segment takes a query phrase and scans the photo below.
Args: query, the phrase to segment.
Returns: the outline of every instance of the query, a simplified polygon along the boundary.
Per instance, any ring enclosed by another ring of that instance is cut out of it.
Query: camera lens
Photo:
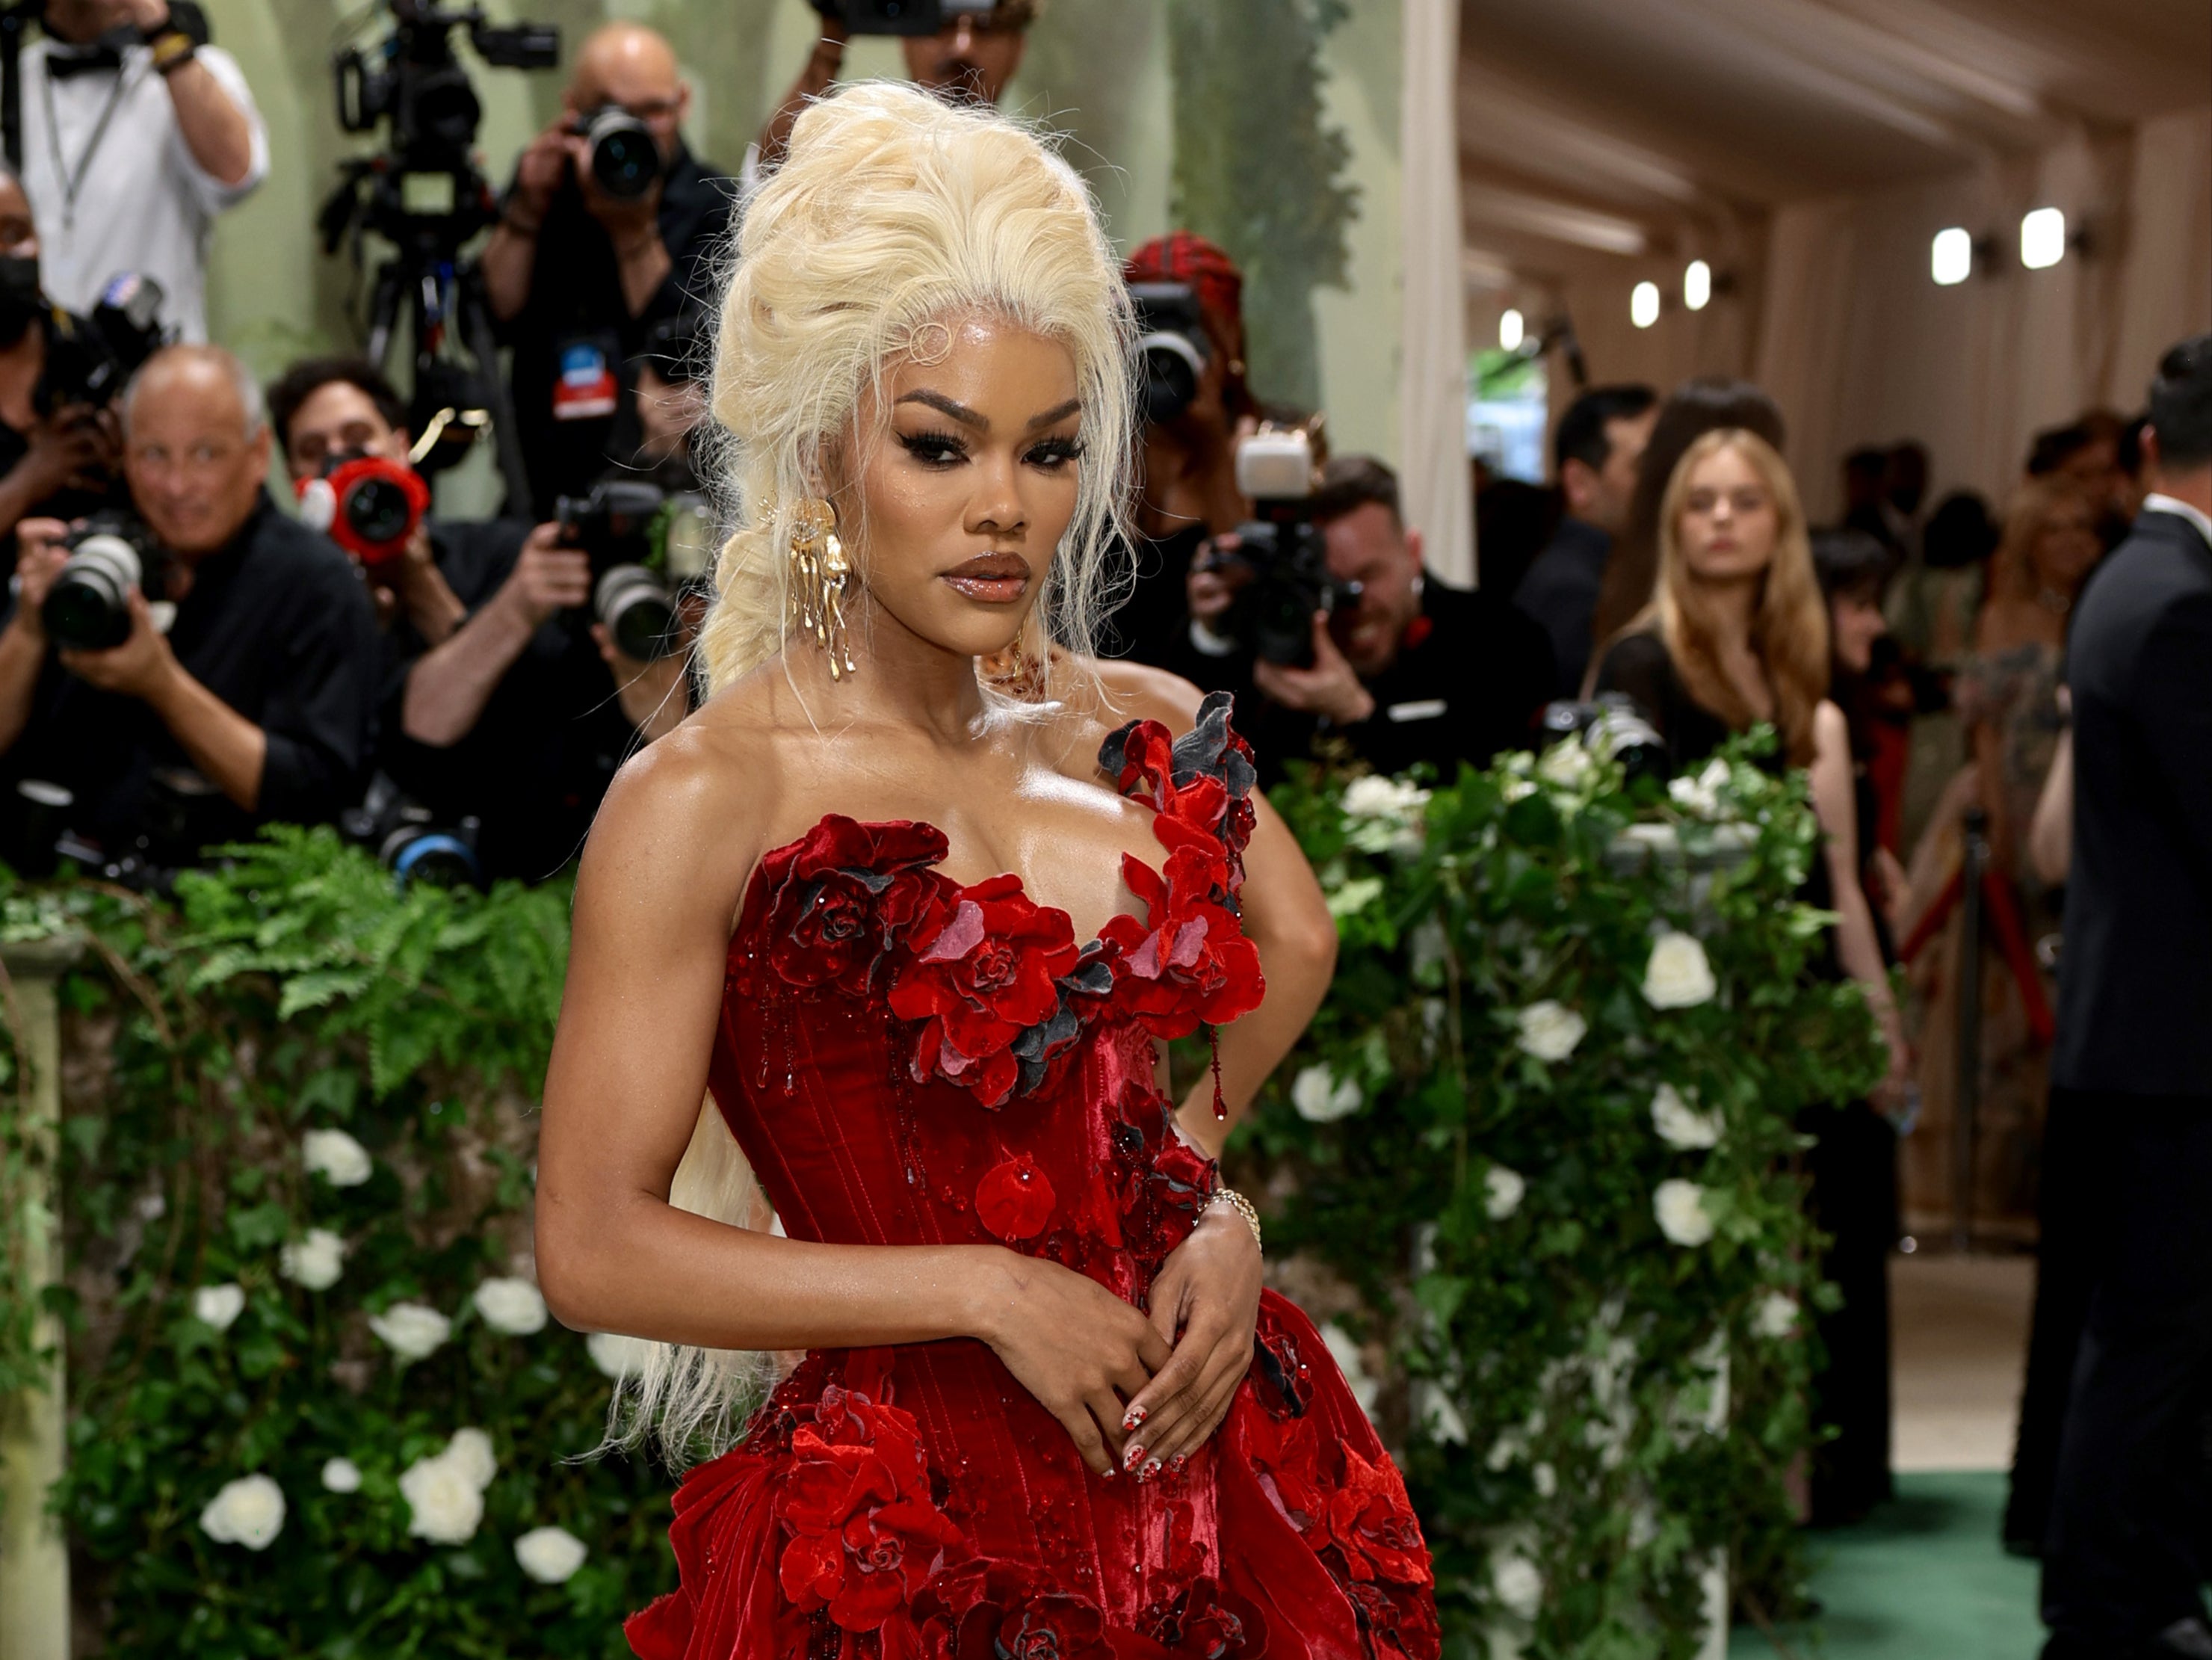
[[[482,866],[473,848],[464,840],[448,831],[422,829],[410,824],[398,827],[386,839],[380,852],[380,860],[402,885],[418,880],[436,886],[451,888],[479,884]]]
[[[412,527],[412,507],[405,490],[393,479],[372,477],[356,483],[345,496],[341,508],[349,531],[362,542],[372,544],[394,544],[404,538]]]
[[[651,132],[641,121],[620,108],[610,108],[592,118],[586,132],[591,146],[591,167],[595,181],[607,195],[633,201],[648,194],[662,172],[662,156]]]
[[[620,565],[606,571],[596,586],[593,603],[596,619],[609,630],[617,648],[625,654],[639,660],[652,660],[668,655],[672,648],[676,612],[667,589],[653,572],[639,565]]]
[[[41,621],[48,636],[64,649],[104,650],[123,643],[130,635],[129,594],[141,584],[143,569],[137,550],[120,537],[94,533],[78,544],[54,581],[41,608]]]

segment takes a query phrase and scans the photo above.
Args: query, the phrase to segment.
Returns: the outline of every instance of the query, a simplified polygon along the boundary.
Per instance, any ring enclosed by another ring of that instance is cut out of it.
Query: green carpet
[[[1827,1660],[2033,1660],[2045,1636],[2036,1613],[2038,1565],[2004,1555],[1997,1541],[2007,1478],[2000,1472],[1900,1475],[1896,1499],[1859,1526],[1815,1535],[1813,1590],[1825,1610],[1813,1627],[1784,1633],[1796,1654]],[[1731,1642],[1730,1660],[1771,1660],[1776,1648],[1757,1630],[1739,1627]]]

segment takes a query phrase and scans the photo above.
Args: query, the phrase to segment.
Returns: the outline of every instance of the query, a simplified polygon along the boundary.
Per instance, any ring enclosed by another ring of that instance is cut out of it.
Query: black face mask
[[[0,257],[0,347],[9,346],[20,341],[28,328],[47,307],[41,291],[39,264],[36,258],[7,255]]]

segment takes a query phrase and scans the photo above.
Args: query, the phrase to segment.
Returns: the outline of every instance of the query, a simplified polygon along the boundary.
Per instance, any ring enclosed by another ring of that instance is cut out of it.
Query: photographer
[[[1311,666],[1297,667],[1255,658],[1212,632],[1231,614],[1234,583],[1201,581],[1234,569],[1235,538],[1219,538],[1191,580],[1194,640],[1202,650],[1227,650],[1260,696],[1240,700],[1239,717],[1267,770],[1314,755],[1318,742],[1339,745],[1378,774],[1397,774],[1424,762],[1449,781],[1462,760],[1480,768],[1503,750],[1530,745],[1537,717],[1553,691],[1555,671],[1548,641],[1539,625],[1489,594],[1428,583],[1423,577],[1420,535],[1403,524],[1396,476],[1371,457],[1344,457],[1328,463],[1310,511],[1326,539],[1328,570],[1339,584],[1357,585],[1356,603],[1334,615],[1316,613],[1312,624]]]
[[[580,51],[561,118],[527,146],[480,265],[491,308],[513,352],[512,387],[517,429],[528,467],[534,515],[549,516],[556,496],[629,457],[610,453],[618,417],[625,414],[635,390],[626,368],[656,321],[675,315],[709,287],[709,268],[725,237],[731,206],[731,184],[690,155],[679,131],[690,100],[667,41],[650,28],[615,22],[595,31]],[[614,112],[647,129],[662,161],[659,175],[641,195],[611,194],[592,165],[592,122]]]
[[[1035,0],[971,0],[970,5],[948,4],[944,26],[933,33],[900,36],[908,76],[918,85],[945,97],[995,107],[1023,59],[1028,28],[1038,10]],[[782,160],[793,124],[809,102],[827,94],[840,73],[850,33],[844,0],[811,0],[823,23],[807,63],[746,155],[742,176],[747,192],[763,172],[772,170]]]
[[[87,313],[112,277],[131,271],[155,280],[164,297],[163,319],[189,341],[204,340],[205,246],[214,219],[256,189],[270,168],[266,132],[243,75],[229,55],[210,45],[205,13],[188,0],[45,0],[41,19],[46,37],[23,51],[21,101],[25,191],[44,230],[46,293],[69,310]]]
[[[396,606],[383,652],[378,763],[401,789],[445,823],[479,819],[477,856],[486,878],[544,879],[573,856],[616,767],[636,747],[672,729],[688,710],[680,654],[641,662],[622,653],[605,628],[588,618],[593,584],[588,554],[563,544],[560,526],[507,520],[474,523],[426,517],[416,525],[404,553],[390,563],[421,567],[404,586],[429,598]],[[334,458],[371,456],[404,464],[410,450],[398,394],[375,368],[360,360],[316,359],[296,365],[270,390],[270,406],[295,482],[319,477]]]
[[[27,200],[17,179],[0,170],[0,538],[12,538],[17,523],[33,513],[67,519],[88,511],[104,499],[119,456],[112,416],[80,401],[55,404],[48,375],[50,339],[58,329],[81,330],[82,320],[57,316],[42,293],[39,240]]]
[[[374,616],[359,582],[334,546],[277,511],[264,493],[270,439],[258,387],[234,357],[216,347],[173,346],[150,358],[118,399],[126,481],[143,522],[141,582],[121,593],[112,620],[125,637],[111,648],[49,650],[46,603],[71,557],[60,521],[30,519],[19,526],[18,591],[0,641],[0,769],[11,782],[35,778],[73,793],[69,827],[94,840],[111,860],[135,852],[155,863],[188,862],[200,848],[273,821],[331,821],[358,793],[367,770],[376,652]]]

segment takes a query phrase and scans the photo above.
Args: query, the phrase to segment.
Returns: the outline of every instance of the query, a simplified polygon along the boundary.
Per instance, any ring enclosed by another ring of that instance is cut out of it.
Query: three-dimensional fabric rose
[[[345,1249],[342,1237],[328,1229],[313,1228],[301,1240],[286,1242],[279,1250],[279,1273],[311,1292],[328,1289],[342,1274]]]
[[[347,1132],[338,1129],[308,1130],[301,1138],[302,1163],[310,1175],[320,1174],[335,1187],[349,1187],[366,1183],[374,1171],[370,1156],[362,1144]]]
[[[1705,1189],[1698,1183],[1677,1178],[1662,1182],[1654,1192],[1654,1216],[1663,1235],[1675,1244],[1687,1248],[1701,1247],[1712,1237],[1716,1226],[1705,1205]]]
[[[1697,1006],[1711,1000],[1718,988],[1702,943],[1694,935],[1671,930],[1660,933],[1653,944],[1641,988],[1647,1001],[1655,1008],[1665,1010]]]
[[[1353,1580],[1381,1579],[1403,1584],[1428,1585],[1432,1578],[1428,1554],[1400,1476],[1386,1457],[1370,1464],[1347,1444],[1341,1449],[1345,1468],[1343,1481],[1327,1495],[1324,1520],[1329,1541],[1337,1548]]]
[[[948,846],[942,832],[927,824],[900,823],[863,824],[840,815],[830,815],[794,846],[778,854],[763,870],[769,896],[762,932],[769,965],[788,986],[830,986],[850,995],[863,996],[872,988],[896,950],[931,918],[951,885],[931,867],[945,856]]]
[[[287,1511],[285,1498],[280,1487],[266,1475],[254,1474],[227,1482],[203,1510],[199,1519],[202,1530],[218,1542],[240,1545],[254,1551],[264,1550],[282,1531]]]
[[[978,1558],[949,1568],[933,1578],[916,1597],[913,1609],[927,1633],[922,1651],[950,1660],[1112,1660],[1115,1651],[1106,1640],[1104,1618],[1096,1603],[1020,1563]]]
[[[918,1082],[935,1073],[967,1086],[984,1107],[1002,1106],[1012,1091],[1020,1067],[1012,1048],[1024,1029],[1046,1020],[1060,1006],[1058,978],[1073,967],[1079,955],[1066,914],[1036,906],[1023,893],[1019,879],[1011,873],[958,891],[939,932],[898,971],[887,1000],[896,1015],[923,1024],[915,1043],[911,1070]]]
[[[824,1390],[814,1421],[797,1429],[772,1505],[787,1537],[776,1568],[783,1593],[803,1612],[826,1609],[832,1622],[848,1632],[875,1631],[928,1581],[939,1550],[959,1541],[959,1531],[934,1504],[916,1424],[911,1414],[832,1385]]]
[[[486,1325],[495,1331],[510,1335],[531,1335],[543,1329],[548,1322],[549,1312],[543,1295],[530,1280],[510,1277],[495,1277],[481,1282],[472,1294],[471,1302]]]

